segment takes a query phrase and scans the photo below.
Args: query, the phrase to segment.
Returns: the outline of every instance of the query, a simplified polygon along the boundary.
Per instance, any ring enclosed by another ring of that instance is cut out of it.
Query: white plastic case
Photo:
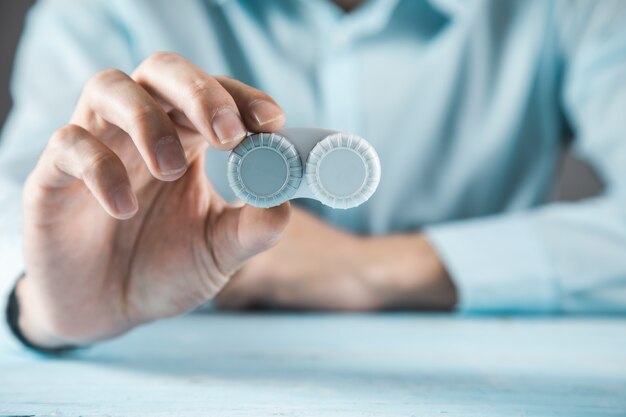
[[[372,146],[365,140],[355,135],[325,129],[311,128],[287,128],[275,133],[255,133],[248,136],[231,152],[228,162],[228,179],[231,187],[238,198],[247,203],[259,207],[272,207],[294,198],[313,198],[330,207],[344,209],[353,208],[367,201],[374,193],[379,183],[381,172],[379,158]]]

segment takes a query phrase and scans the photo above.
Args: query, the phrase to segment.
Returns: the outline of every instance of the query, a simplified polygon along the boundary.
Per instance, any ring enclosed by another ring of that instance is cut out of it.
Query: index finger
[[[157,53],[145,60],[133,73],[133,79],[159,101],[166,111],[174,110],[184,114],[195,128],[212,146],[223,150],[232,149],[246,136],[248,132],[244,124],[235,101],[219,82],[189,61],[174,53]]]

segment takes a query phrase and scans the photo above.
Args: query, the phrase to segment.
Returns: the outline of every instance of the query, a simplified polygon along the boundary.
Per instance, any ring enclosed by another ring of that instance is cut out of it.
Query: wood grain
[[[73,416],[440,416],[626,416],[626,319],[603,318],[491,318],[406,314],[352,315],[297,314],[231,315],[212,313],[165,321],[141,328],[123,338],[94,347],[68,359],[43,359],[30,353],[10,352],[0,346],[0,415]]]

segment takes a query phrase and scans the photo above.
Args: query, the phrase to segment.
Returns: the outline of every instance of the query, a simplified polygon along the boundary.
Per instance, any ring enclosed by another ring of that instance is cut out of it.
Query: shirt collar
[[[470,0],[425,0],[430,3],[441,12],[452,16],[467,10]],[[206,0],[210,3],[216,5],[222,5],[236,0]],[[392,5],[391,10],[397,4],[399,0],[384,0],[380,2],[383,3],[387,2]],[[376,3],[378,0],[366,0],[366,3]],[[329,3],[330,3],[330,0],[322,0]],[[366,5],[361,6],[366,8]],[[303,0],[306,1],[312,1],[310,0]]]
[[[318,13],[314,13],[323,32],[338,24],[342,26],[342,31],[348,37],[358,37],[377,32],[387,25],[400,0],[369,0],[350,13],[344,13],[330,0],[299,0],[303,6],[313,8],[317,11],[323,10],[323,16],[319,16]],[[429,3],[434,10],[446,17],[451,18],[466,11],[469,7],[470,0],[422,0]],[[221,6],[238,0],[205,0],[214,5]],[[273,1],[267,1],[269,6]]]

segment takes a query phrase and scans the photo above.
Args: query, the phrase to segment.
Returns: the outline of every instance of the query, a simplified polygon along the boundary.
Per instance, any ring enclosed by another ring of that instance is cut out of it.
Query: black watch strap
[[[6,312],[6,319],[9,327],[14,336],[25,346],[39,353],[50,355],[62,355],[75,350],[79,346],[64,346],[51,348],[39,346],[29,341],[22,332],[19,326],[19,322],[20,308],[18,299],[16,294],[17,284],[22,278],[18,279],[9,296]]]

